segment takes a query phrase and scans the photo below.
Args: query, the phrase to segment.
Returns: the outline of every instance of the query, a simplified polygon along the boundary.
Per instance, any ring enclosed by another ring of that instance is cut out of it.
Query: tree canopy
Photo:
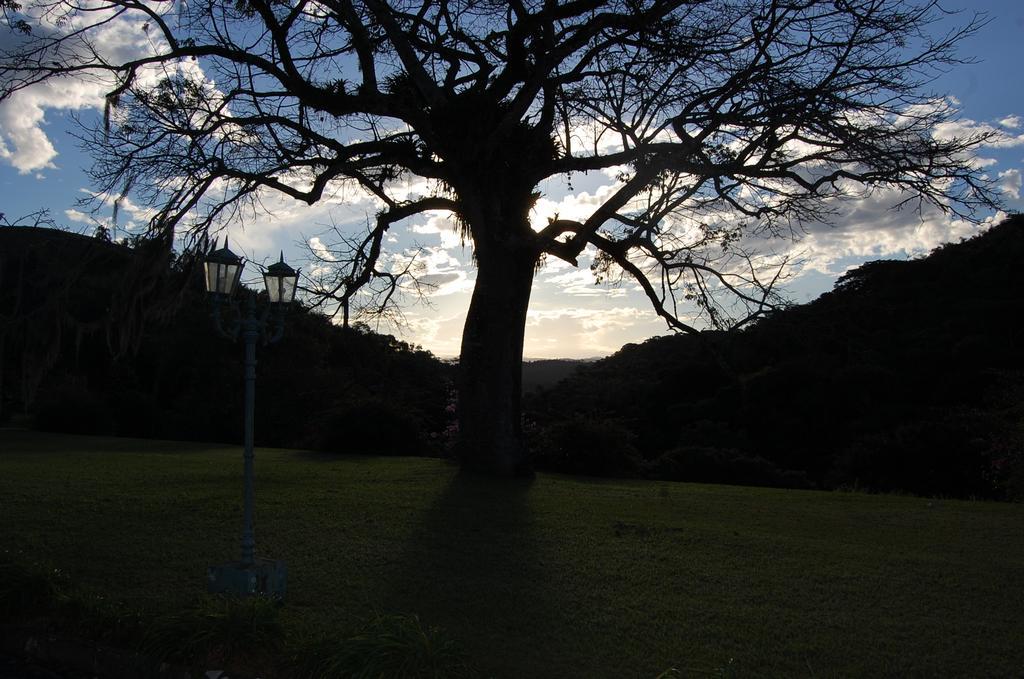
[[[762,262],[747,250],[749,236],[792,237],[808,221],[828,220],[851,197],[889,191],[894,206],[927,206],[969,217],[995,199],[969,152],[985,138],[936,135],[936,126],[955,117],[953,105],[927,88],[938,70],[958,62],[953,47],[983,21],[975,16],[949,32],[940,31],[937,1],[871,0],[345,0],[146,2],[142,0],[44,0],[25,7],[3,0],[0,5],[20,40],[0,57],[0,97],[52,78],[96,77],[108,85],[106,120],[85,137],[97,155],[92,177],[103,194],[131,197],[155,208],[150,230],[170,243],[175,234],[194,244],[230,219],[241,218],[271,190],[312,205],[344,187],[356,187],[377,199],[380,209],[365,232],[340,239],[334,273],[309,287],[345,309],[380,310],[392,299],[404,273],[384,260],[387,230],[422,211],[448,211],[472,247],[478,274],[463,337],[458,402],[464,461],[502,474],[519,470],[524,456],[519,405],[523,335],[533,273],[547,255],[575,264],[585,248],[596,249],[595,274],[634,279],[669,326],[682,331],[742,324],[772,308],[780,262]],[[618,185],[584,220],[556,219],[533,229],[529,215],[544,179],[592,170],[615,175]],[[424,195],[402,193],[399,179],[424,179]],[[141,37],[130,44],[108,40],[117,28]]]

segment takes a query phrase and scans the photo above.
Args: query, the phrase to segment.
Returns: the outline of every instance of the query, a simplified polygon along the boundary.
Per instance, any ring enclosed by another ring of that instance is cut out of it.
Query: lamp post
[[[243,528],[240,560],[210,567],[207,572],[207,588],[209,592],[267,596],[283,600],[286,587],[286,569],[283,561],[257,558],[255,554],[254,519],[254,463],[253,441],[255,394],[256,342],[261,339],[266,344],[277,342],[283,334],[285,314],[295,295],[298,273],[284,262],[282,253],[280,261],[267,268],[263,276],[270,304],[258,315],[255,294],[247,290],[241,307],[233,298],[244,267],[242,258],[231,252],[226,238],[224,247],[210,252],[205,261],[205,283],[212,305],[212,314],[217,332],[228,339],[243,341],[245,350],[244,375],[245,379],[244,486]],[[225,320],[224,308],[230,309],[232,318]]]

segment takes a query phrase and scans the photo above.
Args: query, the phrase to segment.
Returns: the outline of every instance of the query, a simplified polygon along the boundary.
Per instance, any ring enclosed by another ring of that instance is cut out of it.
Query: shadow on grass
[[[548,574],[541,558],[535,522],[529,504],[530,480],[499,480],[460,471],[427,509],[391,561],[384,589],[383,603],[388,610],[417,613],[428,623],[442,626],[463,645],[478,669],[518,677],[524,668],[519,663],[529,651],[539,623],[566,613],[548,587]]]

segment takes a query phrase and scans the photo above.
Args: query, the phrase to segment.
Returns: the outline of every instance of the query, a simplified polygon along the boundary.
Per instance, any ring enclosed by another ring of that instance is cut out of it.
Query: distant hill
[[[1024,218],[1017,216],[965,242],[943,246],[920,260],[869,262],[843,275],[833,290],[812,302],[781,311],[741,332],[653,338],[578,370],[563,382],[528,399],[527,412],[538,428],[538,464],[554,468],[696,480],[831,488],[844,486],[945,495],[1000,497],[1024,495],[1024,465],[1022,461],[1024,376]],[[607,440],[625,441],[626,455],[601,448]]]
[[[523,393],[529,393],[541,388],[553,387],[559,382],[573,374],[580,366],[589,364],[598,359],[528,359],[523,362],[522,379]]]

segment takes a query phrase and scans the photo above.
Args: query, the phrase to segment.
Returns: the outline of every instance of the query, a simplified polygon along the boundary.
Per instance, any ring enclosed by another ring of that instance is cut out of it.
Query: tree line
[[[1018,266],[1024,255],[1024,217],[1014,217],[969,241],[941,247],[920,260],[869,262],[850,271],[816,301],[783,309],[743,330],[652,338],[594,363],[579,363],[568,379],[532,390],[525,402],[524,429],[535,468],[576,474],[828,489],[851,488],[947,496],[1020,499],[1024,494],[1024,333],[1017,322],[1024,309]],[[122,289],[141,279],[135,267],[148,261],[145,241],[129,247],[52,229],[0,227],[0,421],[22,420],[51,431],[223,442],[240,442],[242,417],[242,351],[214,333],[196,261],[184,255],[167,259],[159,276],[146,271],[147,293],[141,298]],[[421,349],[363,326],[342,327],[298,304],[289,315],[284,340],[259,353],[256,439],[258,444],[367,454],[452,455],[458,432],[454,368]]]
[[[145,240],[130,247],[53,229],[0,227],[0,392],[2,396],[0,418],[28,420],[33,426],[53,431],[222,442],[241,441],[243,349],[215,334],[197,262],[189,256],[169,257],[153,270]],[[358,324],[346,329],[333,324],[326,317],[297,304],[289,313],[283,340],[258,352],[256,444],[384,454],[442,454],[451,414],[445,410],[451,390],[451,367],[421,349]]]
[[[1019,265],[1024,255],[1024,218],[1014,217],[970,240],[938,248],[927,257],[905,261],[871,261],[844,274],[833,289],[813,302],[784,309],[742,331],[653,338],[639,345],[628,345],[611,357],[579,368],[572,377],[528,397],[527,406],[539,466],[579,473],[630,475],[665,479],[822,488],[854,488],[959,497],[1024,498],[1024,331],[1019,323],[1024,307]]]

